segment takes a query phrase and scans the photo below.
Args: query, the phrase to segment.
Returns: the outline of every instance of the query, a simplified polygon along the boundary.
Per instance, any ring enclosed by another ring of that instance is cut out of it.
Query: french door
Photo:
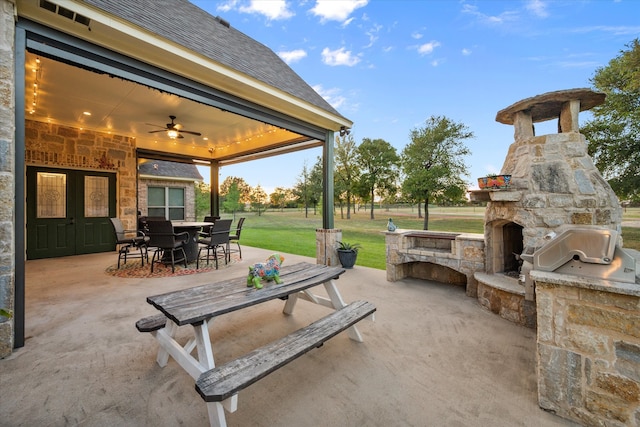
[[[114,249],[115,239],[109,218],[115,216],[116,208],[116,174],[112,173],[39,167],[27,167],[27,226],[27,259],[38,259],[110,251]]]

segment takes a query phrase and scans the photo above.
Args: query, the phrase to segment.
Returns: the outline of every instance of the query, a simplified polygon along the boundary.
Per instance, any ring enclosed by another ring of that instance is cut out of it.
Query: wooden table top
[[[247,276],[236,277],[231,279],[148,297],[147,302],[151,304],[180,326],[197,323],[222,314],[231,312],[295,293],[316,286],[333,279],[337,279],[345,270],[341,267],[331,267],[322,265],[304,262],[293,265],[282,267],[280,271],[280,277],[284,283],[279,285],[274,282],[267,282],[262,290],[247,286]]]
[[[213,222],[209,222],[187,221],[175,221],[171,221],[173,227],[178,228],[198,228],[206,226],[213,226],[214,224]]]

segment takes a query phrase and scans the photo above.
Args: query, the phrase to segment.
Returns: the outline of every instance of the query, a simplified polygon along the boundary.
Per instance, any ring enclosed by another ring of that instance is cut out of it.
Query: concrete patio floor
[[[482,308],[459,287],[421,280],[386,281],[385,271],[356,266],[336,281],[346,302],[364,298],[378,306],[375,321],[365,320],[358,325],[365,342],[356,344],[343,333],[239,393],[239,411],[226,415],[229,426],[563,426],[576,425],[540,409],[537,403],[535,331],[512,324]],[[271,252],[243,246],[244,260],[218,271],[165,279],[126,279],[109,276],[103,271],[117,260],[115,252],[26,262],[26,346],[0,362],[0,426],[208,426],[206,406],[195,390],[193,379],[172,360],[162,369],[155,362],[157,346],[151,335],[139,333],[133,324],[140,318],[158,312],[145,301],[147,296],[246,274],[248,265],[264,260]],[[300,301],[292,317],[281,314],[283,302],[278,300],[217,318],[211,327],[216,363],[221,364],[307,324],[327,313],[329,309]],[[315,259],[285,254],[285,265]],[[179,333],[187,337],[190,331],[186,326]]]

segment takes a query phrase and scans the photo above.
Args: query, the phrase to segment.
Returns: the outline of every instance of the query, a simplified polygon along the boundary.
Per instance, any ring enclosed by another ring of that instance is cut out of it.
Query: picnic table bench
[[[371,303],[360,301],[347,305],[343,300],[334,282],[345,270],[341,268],[307,263],[300,263],[282,268],[280,274],[283,284],[268,283],[263,289],[247,288],[245,276],[148,297],[147,301],[159,310],[161,314],[140,319],[136,324],[138,331],[151,333],[159,343],[157,361],[160,366],[165,366],[170,356],[196,380],[196,390],[207,403],[211,426],[226,426],[224,409],[233,413],[237,408],[237,393],[272,372],[282,367],[346,329],[350,338],[362,343],[362,337],[355,324],[364,318],[373,315],[375,308]],[[279,298],[286,301],[282,312],[291,315],[298,299],[302,299],[331,308],[335,311],[308,326],[216,368],[213,356],[213,347],[209,334],[209,326],[215,317]],[[174,339],[179,326],[193,326],[194,336],[183,346]],[[311,293],[312,288],[323,284],[328,297]],[[191,354],[196,349],[197,358]]]

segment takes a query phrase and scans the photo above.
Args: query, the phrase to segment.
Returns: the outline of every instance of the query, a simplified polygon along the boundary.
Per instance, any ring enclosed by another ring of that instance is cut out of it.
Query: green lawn
[[[304,218],[304,212],[300,210],[286,210],[285,212],[269,211],[259,216],[253,213],[236,214],[237,218],[247,216],[241,238],[241,245],[263,248],[277,252],[297,254],[316,258],[315,230],[322,227],[322,220],[320,214],[314,215],[310,213],[308,218]],[[357,265],[365,266],[384,270],[386,266],[384,235],[381,231],[386,230],[387,219],[391,217],[398,228],[413,229],[422,229],[423,220],[417,218],[417,212],[409,209],[393,209],[388,211],[384,210],[376,210],[376,220],[369,220],[369,211],[362,210],[353,215],[350,220],[341,219],[339,210],[336,214],[334,228],[341,229],[343,242],[359,243],[363,246],[358,255]],[[484,208],[432,208],[430,212],[429,229],[435,231],[447,231],[477,233],[483,233],[484,217]],[[640,228],[623,227],[624,247],[640,250]],[[640,208],[629,208],[624,214],[624,219],[633,220],[640,218]]]

